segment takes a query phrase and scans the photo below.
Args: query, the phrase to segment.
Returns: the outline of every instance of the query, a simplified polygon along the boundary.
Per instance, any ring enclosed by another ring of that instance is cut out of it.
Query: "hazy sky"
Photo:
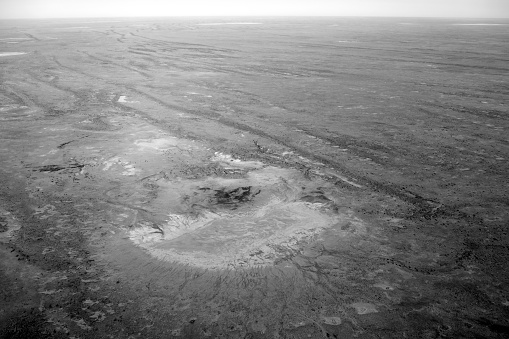
[[[284,15],[292,16],[297,15],[312,16],[316,15],[343,16],[398,16],[421,17],[452,17],[509,18],[509,0],[0,0],[0,18],[46,18],[69,17],[104,17],[127,16],[242,16]]]

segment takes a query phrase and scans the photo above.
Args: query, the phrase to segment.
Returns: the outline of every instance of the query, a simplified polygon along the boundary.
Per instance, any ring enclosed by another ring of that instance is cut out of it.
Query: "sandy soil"
[[[509,144],[507,114],[508,82],[507,27],[488,21],[489,27],[455,27],[458,22],[414,20],[410,26],[389,20],[338,19],[289,21],[260,20],[261,25],[239,25],[244,21],[207,21],[195,19],[87,21],[87,28],[69,21],[4,22],[0,28],[0,215],[0,338],[501,338],[509,331],[508,238]]]

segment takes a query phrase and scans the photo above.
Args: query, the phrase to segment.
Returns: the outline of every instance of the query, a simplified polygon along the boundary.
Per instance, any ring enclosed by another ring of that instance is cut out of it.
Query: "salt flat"
[[[224,25],[259,25],[263,23],[251,22],[220,22],[218,23],[201,23],[196,25],[208,26],[207,25],[213,26]]]
[[[0,57],[6,56],[10,56],[23,55],[27,53],[24,52],[0,52]]]

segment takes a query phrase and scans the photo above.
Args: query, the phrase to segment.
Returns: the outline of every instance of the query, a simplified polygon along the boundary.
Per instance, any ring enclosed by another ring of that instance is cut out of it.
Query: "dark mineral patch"
[[[8,223],[6,219],[2,216],[0,216],[0,232],[4,232],[8,230]]]
[[[247,186],[245,187],[240,187],[233,189],[229,190],[225,189],[215,190],[215,197],[218,204],[230,205],[234,205],[246,202],[251,200],[262,191],[257,189],[255,193],[252,190],[252,186]]]
[[[66,166],[58,165],[47,165],[39,167],[38,170],[40,172],[55,172],[67,169],[73,169],[77,168],[81,169],[86,165],[82,164],[74,163],[76,164],[70,164]]]

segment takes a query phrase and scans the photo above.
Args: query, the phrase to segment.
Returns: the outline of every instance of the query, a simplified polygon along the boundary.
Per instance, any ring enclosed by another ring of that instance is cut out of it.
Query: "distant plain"
[[[481,19],[352,18],[182,18],[114,19],[0,21],[0,286],[0,337],[13,338],[404,338],[503,338],[509,331],[509,205],[509,21]]]

